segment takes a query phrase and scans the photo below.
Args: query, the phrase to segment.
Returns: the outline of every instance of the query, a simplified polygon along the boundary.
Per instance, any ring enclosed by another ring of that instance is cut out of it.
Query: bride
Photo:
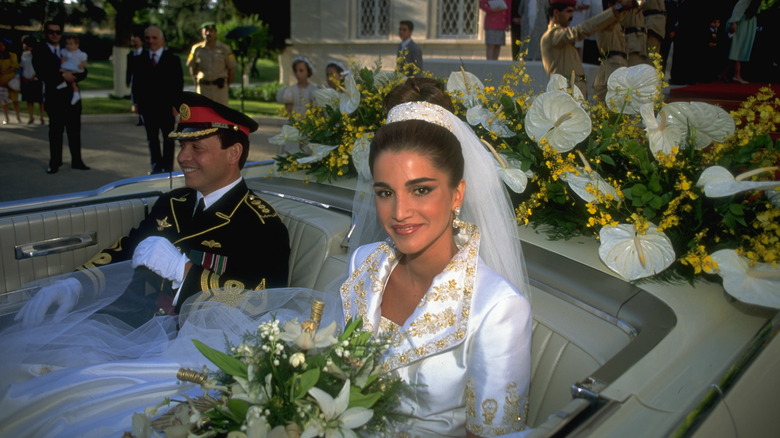
[[[447,104],[447,95],[439,96],[427,81],[411,80],[390,97],[402,94],[409,101],[390,108],[386,125],[378,130],[370,146],[369,163],[373,179],[372,187],[375,218],[365,217],[365,226],[371,227],[376,219],[390,239],[360,247],[351,255],[349,276],[341,289],[345,316],[360,316],[377,331],[392,333],[396,342],[385,355],[385,369],[397,371],[403,379],[414,385],[422,385],[413,398],[404,399],[402,409],[411,417],[406,436],[496,436],[524,429],[530,376],[531,317],[523,266],[513,212],[491,158],[471,129],[444,107],[415,99],[422,95],[431,95],[427,100]]]
[[[5,353],[18,352],[10,363],[4,363],[0,404],[0,436],[118,436],[131,429],[131,414],[193,388],[175,380],[179,366],[200,367],[208,362],[191,346],[193,337],[213,346],[224,345],[225,338],[235,341],[271,310],[280,318],[305,315],[312,295],[325,302],[334,312],[323,317],[323,324],[359,315],[376,332],[391,333],[396,344],[385,355],[385,368],[398,374],[416,389],[400,406],[410,420],[393,433],[400,436],[497,436],[525,430],[530,373],[531,318],[527,282],[513,212],[505,190],[494,169],[493,160],[473,131],[451,112],[448,96],[428,82],[413,79],[389,95],[399,102],[389,111],[387,124],[376,133],[368,158],[373,179],[361,178],[354,211],[358,213],[357,244],[381,229],[390,238],[353,249],[347,278],[340,289],[340,298],[332,293],[289,289],[250,292],[242,307],[219,305],[201,297],[179,316],[180,331],[174,339],[176,321],[162,316],[134,331],[105,330],[115,322],[97,319],[91,304],[45,327],[18,331],[13,326],[0,334],[0,346]],[[78,342],[77,354],[65,354]],[[130,351],[115,351],[132,344]]]

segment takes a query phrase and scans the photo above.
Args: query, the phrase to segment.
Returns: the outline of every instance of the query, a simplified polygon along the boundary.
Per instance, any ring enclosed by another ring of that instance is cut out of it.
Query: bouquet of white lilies
[[[242,344],[230,348],[230,353],[223,353],[195,340],[196,347],[220,369],[222,373],[208,374],[182,369],[178,375],[179,379],[198,383],[207,391],[202,397],[188,398],[149,423],[152,429],[162,431],[166,436],[231,437],[310,437],[331,436],[354,437],[367,433],[382,433],[396,418],[395,410],[405,384],[399,379],[382,373],[380,359],[389,344],[387,340],[362,330],[362,319],[349,321],[343,332],[337,334],[336,322],[318,330],[317,305],[323,303],[315,302],[310,320],[299,322],[297,318],[282,323],[277,319],[261,324],[254,333],[247,333]],[[159,407],[172,401],[166,400],[159,405],[146,410],[145,415],[137,414],[133,422],[143,422],[154,415]]]

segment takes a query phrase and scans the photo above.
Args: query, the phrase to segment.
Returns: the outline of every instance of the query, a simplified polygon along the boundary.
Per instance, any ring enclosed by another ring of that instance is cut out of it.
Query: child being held
[[[65,50],[61,52],[61,72],[82,73],[85,69],[88,57],[87,54],[79,49],[79,37],[74,35],[65,36]],[[72,82],[71,86],[73,90],[73,96],[71,100],[71,105],[75,105],[81,98],[79,88],[76,82]],[[64,82],[56,88],[63,88],[68,85]]]

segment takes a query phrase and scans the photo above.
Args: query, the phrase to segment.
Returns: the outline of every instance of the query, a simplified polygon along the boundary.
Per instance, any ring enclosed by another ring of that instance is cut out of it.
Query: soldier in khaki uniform
[[[574,83],[587,97],[587,81],[585,77],[581,59],[575,47],[574,42],[585,38],[622,18],[621,11],[634,8],[634,0],[621,0],[612,7],[576,26],[570,26],[577,0],[551,0],[548,12],[550,19],[547,30],[540,40],[543,64],[548,76],[556,73],[570,79],[574,76]]]
[[[626,67],[628,58],[626,48],[626,41],[622,26],[619,21],[616,21],[596,33],[596,39],[599,51],[601,55],[601,64],[597,72],[593,82],[594,96],[594,100],[599,101],[603,101],[606,95],[608,78],[614,71],[621,67]],[[611,0],[606,3],[610,7],[615,4],[615,0]]]
[[[628,56],[628,66],[632,66],[647,62],[647,32],[644,17],[641,9],[636,9],[626,13],[622,21],[622,25],[624,30]]]
[[[197,85],[196,92],[224,105],[228,105],[229,88],[234,76],[236,61],[230,47],[223,43],[217,41],[217,31],[215,23],[210,22],[202,24],[201,29],[204,40],[203,42],[193,45],[187,61],[187,65],[194,81]]]
[[[648,53],[652,51],[660,53],[661,49],[661,45],[664,39],[666,22],[666,11],[665,2],[661,0],[646,0],[642,6],[642,11],[644,16],[645,24],[647,31],[647,49]]]

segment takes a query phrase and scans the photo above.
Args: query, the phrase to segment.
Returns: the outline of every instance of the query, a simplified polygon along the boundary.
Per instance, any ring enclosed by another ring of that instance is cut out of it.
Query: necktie
[[[204,211],[205,207],[205,205],[204,198],[201,198],[198,203],[194,212],[193,217],[197,217],[199,215]]]
[[[156,53],[152,53],[152,65],[153,67],[157,65]]]

